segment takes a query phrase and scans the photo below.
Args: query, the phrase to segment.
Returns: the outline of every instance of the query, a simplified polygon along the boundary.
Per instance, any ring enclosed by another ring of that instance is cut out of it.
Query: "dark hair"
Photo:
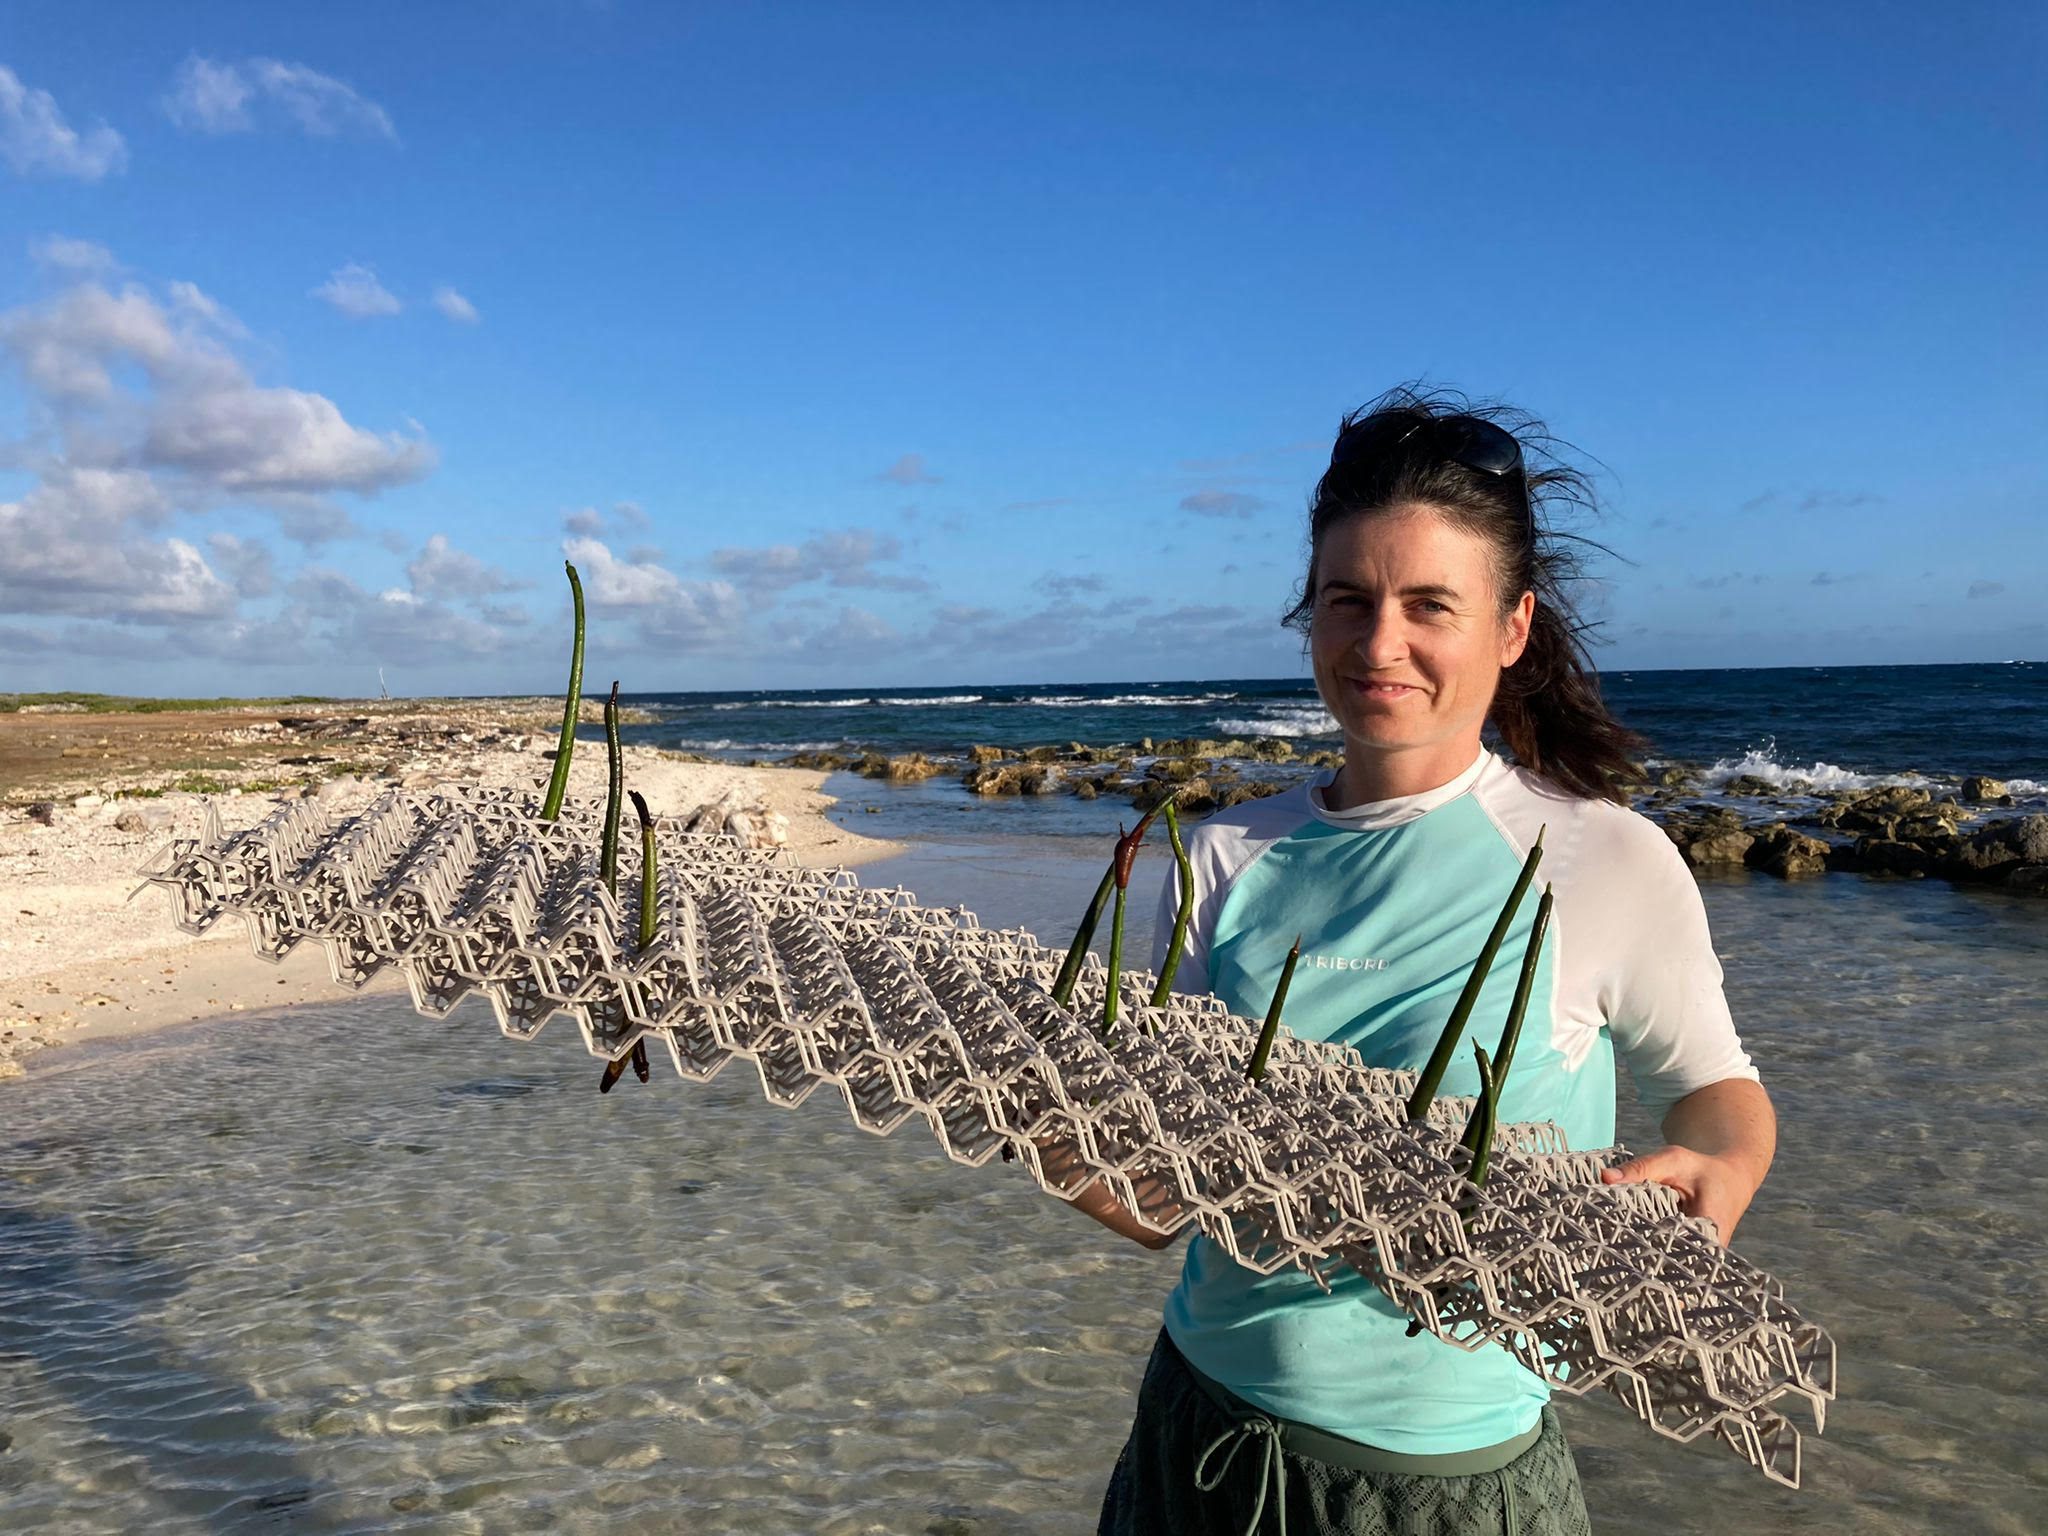
[[[1550,452],[1554,441],[1535,418],[1497,402],[1473,403],[1451,391],[1402,385],[1344,418],[1330,467],[1315,489],[1310,507],[1309,562],[1295,602],[1282,621],[1307,635],[1315,606],[1318,557],[1327,529],[1342,520],[1412,503],[1427,504],[1454,526],[1483,538],[1490,547],[1503,614],[1528,590],[1536,596],[1527,648],[1503,673],[1487,719],[1519,764],[1573,795],[1627,803],[1626,783],[1641,779],[1637,758],[1648,743],[1618,722],[1605,706],[1583,638],[1596,627],[1580,617],[1565,588],[1583,577],[1582,549],[1606,551],[1593,541],[1546,526],[1555,507],[1592,511],[1595,503],[1588,478]],[[1521,445],[1523,470],[1503,475],[1470,468],[1444,454],[1445,433],[1431,424],[1460,419],[1486,421],[1511,433]]]

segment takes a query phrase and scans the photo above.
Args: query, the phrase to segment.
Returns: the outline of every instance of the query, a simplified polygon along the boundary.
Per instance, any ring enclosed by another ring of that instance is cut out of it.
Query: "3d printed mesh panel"
[[[473,990],[489,1000],[504,1034],[528,1040],[559,1010],[575,1017],[591,1053],[615,1061],[652,1036],[687,1080],[707,1081],[736,1059],[752,1064],[770,1101],[793,1106],[823,1086],[838,1091],[861,1128],[885,1135],[916,1118],[956,1161],[979,1166],[1006,1149],[1043,1188],[1068,1199],[1098,1180],[1145,1226],[1164,1235],[1191,1224],[1261,1273],[1293,1265],[1319,1281],[1349,1266],[1431,1332],[1464,1349],[1502,1347],[1567,1395],[1604,1389],[1660,1434],[1685,1442],[1708,1434],[1778,1482],[1798,1486],[1801,1436],[1780,1409],[1803,1399],[1818,1433],[1836,1382],[1833,1341],[1785,1302],[1779,1282],[1726,1250],[1659,1185],[1599,1183],[1624,1150],[1572,1154],[1554,1125],[1502,1126],[1483,1190],[1464,1179],[1469,1157],[1456,1145],[1472,1101],[1440,1098],[1423,1127],[1405,1121],[1413,1075],[1365,1067],[1354,1051],[1280,1035],[1261,1083],[1244,1073],[1260,1026],[1202,998],[1150,1008],[1151,976],[1125,974],[1119,1027],[1100,1032],[1107,972],[1091,959],[1068,1008],[1049,996],[1062,957],[1023,933],[982,930],[969,912],[923,909],[904,891],[863,889],[849,873],[808,871],[721,837],[660,833],[653,943],[639,945],[639,874],[623,859],[617,898],[599,878],[601,807],[572,803],[554,823],[539,819],[537,799],[511,792],[397,791],[338,821],[317,800],[290,802],[251,830],[224,836],[211,812],[201,839],[176,843],[143,872],[170,894],[179,927],[198,934],[230,912],[245,920],[256,953],[276,960],[308,938],[324,946],[337,984],[357,988],[388,964],[401,969],[420,1013],[441,1018]]]

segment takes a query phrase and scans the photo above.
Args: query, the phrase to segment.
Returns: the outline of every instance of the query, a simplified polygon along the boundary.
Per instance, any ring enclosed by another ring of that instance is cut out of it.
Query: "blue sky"
[[[495,692],[557,689],[566,635],[565,553],[591,591],[592,667],[636,690],[1295,675],[1306,669],[1278,619],[1298,570],[1305,499],[1340,414],[1396,382],[1420,377],[1533,410],[1597,472],[1610,561],[1589,593],[1608,668],[1953,661],[2046,655],[2044,157],[2048,15],[2035,6],[1029,5],[107,5],[11,3],[0,32],[0,689],[366,692]]]

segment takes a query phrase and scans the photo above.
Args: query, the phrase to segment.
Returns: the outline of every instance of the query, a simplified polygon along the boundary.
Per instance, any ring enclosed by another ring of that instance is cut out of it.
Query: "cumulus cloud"
[[[927,472],[923,455],[915,453],[906,453],[875,477],[879,481],[900,485],[937,484],[940,480]]]
[[[915,576],[874,570],[875,563],[899,559],[903,549],[896,538],[865,529],[853,528],[814,536],[797,545],[719,548],[711,556],[712,568],[752,592],[771,594],[808,582],[822,581],[839,588],[867,588],[911,592],[929,590],[929,582]]]
[[[0,157],[19,175],[65,177],[94,182],[126,165],[126,147],[121,135],[103,122],[83,133],[71,127],[49,91],[29,87],[9,68],[0,64]]]
[[[1980,579],[1970,583],[1966,595],[1968,599],[1983,599],[2001,595],[2006,589],[2002,582]]]
[[[1264,499],[1247,493],[1221,490],[1206,490],[1189,494],[1181,499],[1180,509],[1197,515],[1218,518],[1248,518],[1268,505]]]
[[[730,582],[685,580],[657,562],[619,559],[603,541],[581,536],[562,541],[563,555],[576,566],[592,609],[628,612],[636,623],[638,643],[643,647],[706,650],[726,648],[738,642],[748,609],[738,590]]]
[[[0,503],[0,614],[70,615],[85,621],[72,640],[136,645],[107,624],[157,624],[169,646],[196,654],[238,655],[234,645],[263,646],[250,659],[281,660],[291,636],[311,634],[277,619],[250,620],[237,612],[242,601],[267,598],[279,585],[273,552],[261,541],[224,532],[171,534],[166,524],[239,502],[262,506],[287,534],[309,544],[355,531],[348,513],[329,498],[342,491],[366,495],[424,474],[434,461],[431,445],[415,434],[379,434],[352,425],[331,400],[307,390],[256,384],[235,352],[242,328],[222,305],[194,285],[176,282],[161,290],[86,277],[44,300],[0,313],[0,358],[17,370],[43,430],[16,452],[15,463],[35,480],[19,500]],[[318,641],[329,655],[346,637],[331,627]],[[86,266],[101,273],[114,264],[94,259]]]
[[[336,269],[324,283],[310,290],[309,296],[322,300],[341,312],[355,318],[369,318],[396,315],[402,308],[400,301],[382,285],[373,268],[359,263],[348,263]]]
[[[302,64],[258,57],[236,62],[214,61],[195,54],[182,64],[162,105],[173,123],[188,131],[213,135],[254,131],[261,121],[285,122],[314,137],[358,136],[396,142],[397,134],[387,111],[344,82]]]
[[[480,323],[480,315],[471,301],[451,286],[443,285],[435,288],[431,301],[444,317],[461,324],[474,325]]]
[[[135,527],[160,521],[167,510],[161,494],[148,476],[132,471],[56,468],[19,501],[0,503],[0,612],[16,614],[61,614],[129,621],[214,618],[233,610],[236,595],[190,542],[173,537],[161,541],[137,536]]]
[[[405,568],[414,593],[427,598],[479,598],[516,589],[522,585],[508,574],[478,557],[453,547],[445,534],[436,533],[430,537],[420,552]]]
[[[271,550],[258,541],[223,532],[216,532],[208,536],[207,545],[213,556],[213,561],[241,598],[260,598],[270,595],[275,585],[275,567]]]

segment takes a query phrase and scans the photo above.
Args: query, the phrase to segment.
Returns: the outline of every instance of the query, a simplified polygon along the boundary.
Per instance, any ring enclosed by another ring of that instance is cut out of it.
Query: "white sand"
[[[157,798],[62,803],[54,826],[46,827],[11,813],[0,824],[0,1079],[21,1075],[20,1057],[47,1046],[161,1028],[241,1009],[333,1000],[347,994],[333,983],[318,945],[303,945],[277,965],[253,956],[241,921],[228,919],[200,939],[174,928],[165,895],[151,888],[129,899],[140,883],[138,868],[174,838],[198,835],[206,797],[171,792]],[[812,866],[855,865],[900,852],[902,845],[852,834],[825,819],[833,800],[818,790],[826,775],[815,771],[689,762],[647,747],[625,749],[627,784],[644,795],[656,816],[681,817],[734,791],[786,819],[787,850]],[[407,784],[447,781],[492,785],[543,785],[551,765],[541,748],[520,752],[485,750],[449,761],[441,773],[409,776]],[[280,804],[279,796],[250,792],[213,798],[226,828],[256,823]],[[601,798],[605,789],[605,757],[585,744],[573,760],[570,794]],[[366,804],[388,786],[383,783],[342,778],[323,787],[321,796],[344,813]],[[151,823],[146,831],[124,833],[113,824],[123,810],[137,810]],[[368,990],[399,990],[403,979],[387,971]]]

